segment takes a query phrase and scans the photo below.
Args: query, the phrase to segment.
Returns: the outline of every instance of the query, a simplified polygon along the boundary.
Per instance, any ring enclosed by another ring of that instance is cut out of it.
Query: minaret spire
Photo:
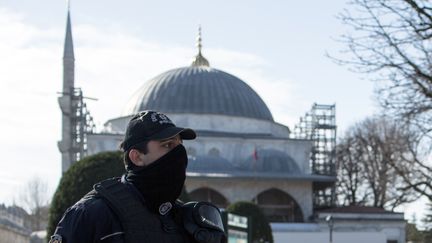
[[[198,47],[198,53],[195,57],[191,65],[192,66],[198,67],[201,66],[209,67],[209,63],[207,59],[202,55],[202,39],[201,26],[199,26],[198,31],[197,42],[196,46]]]
[[[64,53],[63,58],[65,59],[67,58],[74,59],[74,53],[73,42],[71,26],[70,14],[70,10],[68,7],[67,22],[66,27],[66,31],[64,47]]]
[[[68,5],[67,21],[66,26],[66,30],[64,46],[63,63],[63,92],[66,93],[70,92],[70,89],[74,87],[74,70],[75,66],[74,64],[75,60],[74,55],[74,50],[72,34],[71,20],[70,15],[70,10]]]

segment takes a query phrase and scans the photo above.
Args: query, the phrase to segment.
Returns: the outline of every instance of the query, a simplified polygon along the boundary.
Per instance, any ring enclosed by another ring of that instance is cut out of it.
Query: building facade
[[[0,207],[0,243],[8,243],[12,242],[17,243],[28,243],[30,240],[30,236],[31,230],[25,225],[25,221],[27,213],[21,208],[14,206],[8,207],[2,204]]]

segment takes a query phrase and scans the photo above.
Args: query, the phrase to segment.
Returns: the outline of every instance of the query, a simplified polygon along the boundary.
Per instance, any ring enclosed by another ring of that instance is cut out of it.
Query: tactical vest
[[[126,243],[180,243],[185,243],[189,242],[188,237],[183,228],[175,223],[170,215],[161,216],[150,212],[147,208],[136,196],[132,194],[131,189],[125,184],[119,181],[119,178],[113,178],[101,182],[94,185],[94,189],[88,194],[86,196],[103,198],[108,205],[120,220],[120,223],[125,233],[124,237]]]

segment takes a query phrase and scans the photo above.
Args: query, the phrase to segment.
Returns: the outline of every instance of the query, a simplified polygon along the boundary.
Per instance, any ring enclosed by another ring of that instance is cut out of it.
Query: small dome
[[[246,159],[240,166],[243,170],[261,172],[273,172],[293,174],[300,173],[300,170],[295,160],[285,153],[277,150],[269,149],[258,149],[256,155],[257,156],[251,156]]]
[[[232,172],[237,170],[229,161],[223,158],[214,156],[206,155],[207,156],[203,156],[189,157],[187,171],[190,172],[216,173],[219,172]]]
[[[127,116],[147,109],[157,110],[166,113],[181,113],[212,114],[243,117],[268,120],[273,121],[272,114],[264,102],[254,90],[243,81],[236,77],[227,73],[210,67],[202,66],[191,66],[171,70],[163,73],[147,82],[138,90],[129,102],[124,110],[122,115]]]

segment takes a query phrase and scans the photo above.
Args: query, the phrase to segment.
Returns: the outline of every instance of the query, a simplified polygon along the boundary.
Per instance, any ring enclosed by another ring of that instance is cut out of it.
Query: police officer
[[[192,202],[184,204],[176,200],[180,195],[186,178],[187,156],[182,140],[195,139],[196,134],[192,129],[178,127],[164,114],[154,111],[144,111],[133,116],[127,127],[124,140],[121,145],[124,152],[124,160],[126,172],[122,177],[109,179],[96,184],[93,189],[79,201],[65,212],[50,240],[53,243],[104,242],[159,243],[178,243],[197,242],[220,243],[226,241],[219,210],[213,204],[201,202]]]

